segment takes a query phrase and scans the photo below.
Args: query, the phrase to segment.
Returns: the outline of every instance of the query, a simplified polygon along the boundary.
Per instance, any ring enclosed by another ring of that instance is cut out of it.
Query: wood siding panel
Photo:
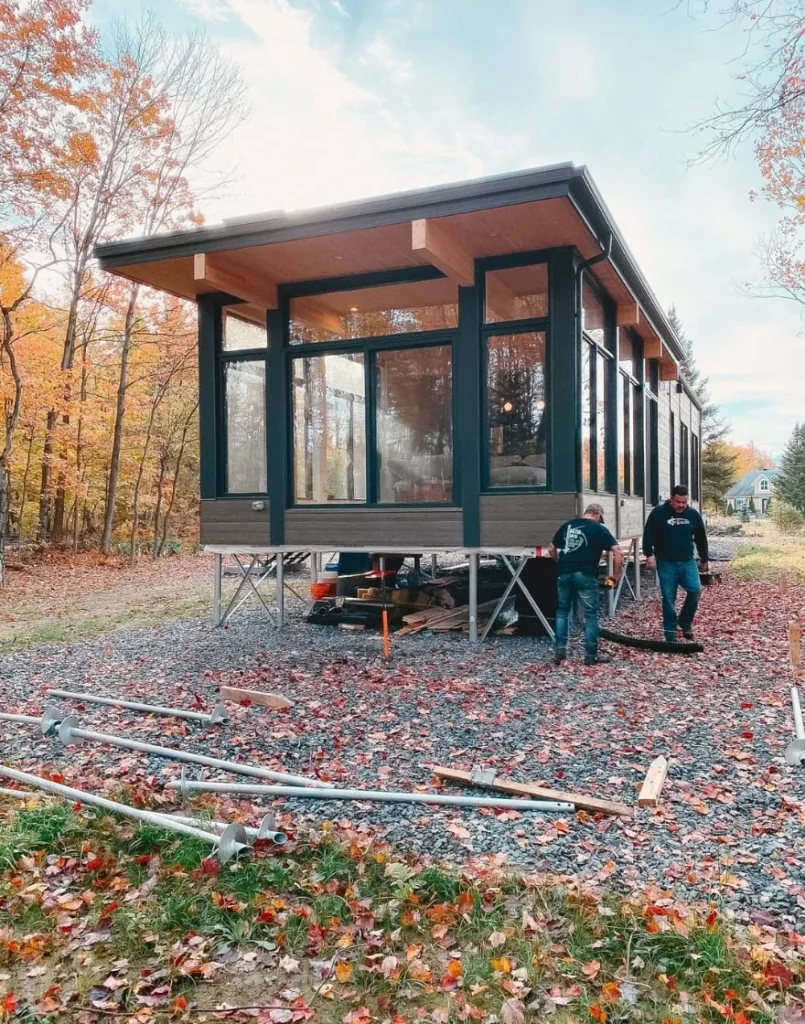
[[[642,498],[630,497],[623,497],[620,511],[620,521],[619,538],[630,538],[642,535],[645,522],[644,502]]]
[[[269,502],[264,499],[203,499],[200,504],[200,538],[202,544],[225,544],[250,546],[269,545],[269,521],[270,509]],[[263,509],[253,509],[253,500],[262,501]]]
[[[461,508],[415,509],[321,508],[292,508],[285,512],[285,544],[311,544],[332,546],[334,550],[344,547],[364,547],[375,546],[393,551],[423,547],[459,548],[463,546],[463,519]]]
[[[570,492],[557,494],[505,494],[481,496],[481,547],[529,547],[549,544],[560,525],[577,514],[577,494]]]

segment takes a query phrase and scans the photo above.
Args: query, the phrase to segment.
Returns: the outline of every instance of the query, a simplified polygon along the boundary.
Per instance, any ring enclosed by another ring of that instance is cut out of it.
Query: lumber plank
[[[653,807],[658,805],[661,792],[667,775],[668,765],[665,756],[658,756],[650,765],[638,798],[638,807]]]
[[[631,818],[634,810],[627,805],[572,792],[560,791],[528,783],[519,783],[495,778],[488,788],[504,793],[527,796],[556,801],[573,803],[576,808],[595,813],[601,813]],[[439,766],[431,766],[431,770],[439,779],[465,784],[472,784],[470,772]]]
[[[220,686],[219,692],[222,699],[240,703],[246,700],[252,704],[277,709],[287,709],[293,707],[293,702],[282,695],[273,693],[227,686]]]

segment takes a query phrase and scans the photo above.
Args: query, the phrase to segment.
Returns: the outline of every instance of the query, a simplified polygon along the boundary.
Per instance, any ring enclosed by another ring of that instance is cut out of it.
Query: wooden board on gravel
[[[246,701],[252,704],[277,709],[287,709],[293,707],[293,702],[282,695],[273,693],[226,686],[221,686],[219,691],[221,698],[239,703]]]
[[[495,779],[486,787],[505,793],[533,797],[547,800],[573,803],[576,808],[595,813],[600,813],[633,818],[633,809],[627,805],[570,792],[560,791],[528,783],[522,783]],[[473,784],[470,772],[438,766],[431,766],[431,771],[440,779],[466,784]]]

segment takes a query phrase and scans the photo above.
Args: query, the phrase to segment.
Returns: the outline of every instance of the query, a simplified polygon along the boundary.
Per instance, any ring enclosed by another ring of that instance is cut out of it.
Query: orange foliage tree
[[[195,343],[195,309],[98,272],[92,256],[95,244],[118,234],[180,228],[200,223],[196,193],[213,152],[245,111],[240,77],[201,35],[174,40],[148,15],[132,29],[121,25],[102,42],[84,23],[88,0],[0,0],[0,321],[0,390],[5,412],[5,434],[0,443],[0,545],[10,531],[25,541],[99,541],[109,551],[117,522],[124,525],[133,552],[143,532],[155,557],[167,547],[172,529],[190,527],[197,494]]]

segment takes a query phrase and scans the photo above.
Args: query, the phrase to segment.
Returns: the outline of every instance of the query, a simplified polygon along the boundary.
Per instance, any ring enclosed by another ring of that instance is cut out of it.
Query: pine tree
[[[805,423],[795,425],[781,461],[781,473],[775,485],[775,492],[778,497],[792,506],[801,513],[805,513]]]
[[[702,502],[709,507],[721,509],[724,495],[737,479],[736,455],[725,444],[730,427],[719,415],[719,407],[712,399],[709,388],[709,378],[702,374],[695,361],[692,341],[686,334],[676,310],[673,306],[669,309],[668,319],[683,349],[683,359],[680,369],[681,375],[702,405],[701,443],[702,447]]]

